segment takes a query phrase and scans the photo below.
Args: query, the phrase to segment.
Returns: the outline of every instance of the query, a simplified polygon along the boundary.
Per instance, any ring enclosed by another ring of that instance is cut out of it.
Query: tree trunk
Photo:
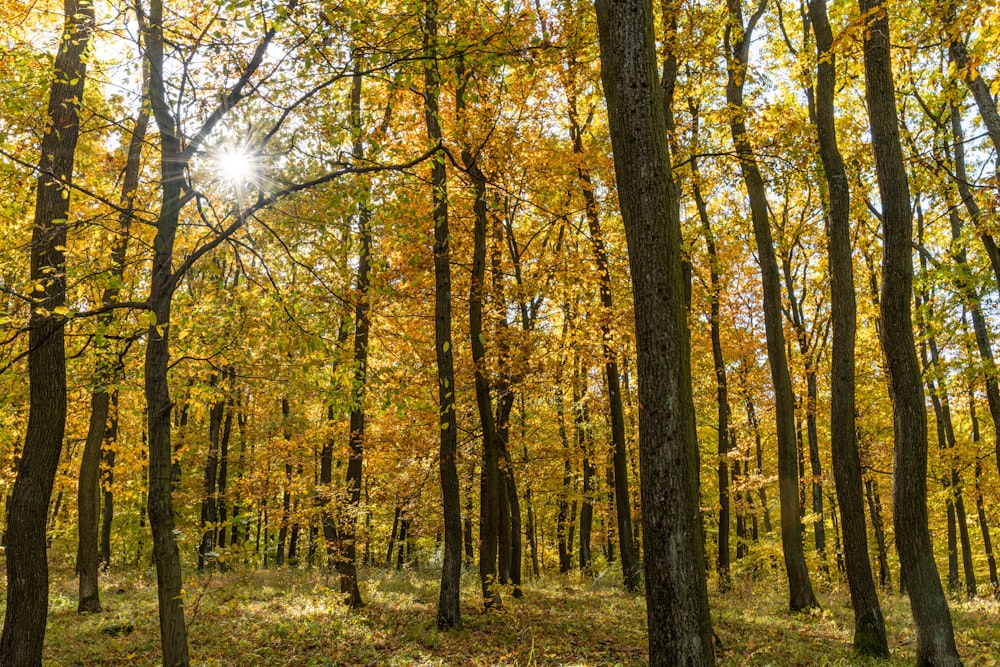
[[[30,406],[22,453],[7,510],[6,569],[8,586],[5,618],[0,644],[0,665],[40,665],[46,624],[48,600],[48,569],[46,543],[47,514],[65,433],[67,395],[64,327],[66,303],[65,250],[73,168],[80,123],[78,111],[86,76],[86,55],[95,19],[92,3],[65,0],[63,34],[56,57],[49,93],[46,130],[42,138],[30,256],[32,313],[29,325],[28,356]]]
[[[619,200],[627,239],[633,286],[639,378],[639,435],[649,649],[650,665],[714,665],[699,505],[699,474],[681,257],[679,201],[671,170],[664,103],[656,69],[653,11],[649,0],[597,0],[597,12],[602,71],[615,164]]]
[[[717,389],[717,468],[719,503],[716,569],[720,592],[726,592],[730,587],[730,516],[731,512],[729,475],[730,429],[729,422],[730,408],[728,400],[728,382],[721,340],[720,305],[721,294],[720,269],[715,240],[707,207],[701,189],[701,175],[699,170],[697,154],[699,150],[699,120],[697,104],[692,100],[688,100],[692,118],[690,167],[692,175],[692,189],[708,255],[710,286],[710,332],[712,344],[713,365]],[[733,483],[737,474],[734,470]]]
[[[118,432],[118,391],[113,389],[110,396],[111,406],[102,448],[101,475],[101,486],[103,494],[103,510],[101,530],[101,565],[105,570],[111,567],[111,535],[114,513],[114,497],[113,484]]]
[[[499,460],[496,429],[492,409],[491,391],[485,367],[486,359],[483,326],[483,308],[488,228],[487,219],[486,179],[470,149],[467,140],[463,137],[461,151],[462,161],[470,177],[474,198],[474,217],[472,274],[469,301],[470,339],[474,368],[476,401],[481,425],[483,446],[480,500],[480,541],[479,568],[484,606],[488,608],[501,605],[501,599],[498,585],[507,572],[498,572],[498,559],[509,558],[509,551],[502,549],[499,540],[503,524],[501,520],[501,495],[506,493],[500,486]],[[457,92],[456,111],[461,123],[464,118],[467,89],[471,76],[465,69],[463,61],[456,63],[459,88]]]
[[[95,612],[101,610],[98,583],[98,570],[101,559],[98,545],[101,496],[102,487],[109,490],[111,485],[101,485],[101,462],[103,450],[114,446],[106,442],[114,383],[120,374],[116,361],[109,357],[107,340],[97,346],[99,355],[94,377],[95,386],[91,394],[91,410],[87,436],[81,461],[78,488],[78,508],[79,538],[77,560],[80,593],[78,612]],[[127,151],[126,164],[119,201],[121,206],[116,234],[110,253],[111,265],[107,275],[109,283],[102,296],[102,306],[111,307],[118,301],[132,217],[132,209],[139,176],[141,154],[148,122],[148,112],[142,110],[136,120]],[[109,311],[98,316],[98,327],[105,331],[114,321],[113,312]]]
[[[285,553],[290,519],[293,477],[293,467],[288,458],[291,452],[285,452],[286,459],[284,465],[284,475],[282,489],[282,502],[275,560],[275,566],[281,569],[285,564]],[[290,423],[290,405],[287,396],[283,396],[281,402],[283,429],[283,435],[286,443],[290,443],[292,438]]]
[[[872,528],[876,538],[877,550],[877,556],[879,564],[879,585],[884,589],[888,590],[892,586],[891,573],[888,564],[888,554],[887,543],[882,512],[882,505],[876,481],[870,476],[864,479],[867,502],[872,523]]]
[[[731,114],[729,124],[749,199],[763,288],[763,305],[768,356],[775,396],[775,414],[777,434],[779,493],[781,516],[782,549],[789,586],[789,607],[794,612],[818,606],[809,578],[802,545],[795,432],[794,402],[786,355],[781,309],[782,298],[779,275],[771,233],[765,185],[755,158],[744,119],[745,111],[743,91],[749,57],[749,48],[753,30],[766,5],[766,0],[759,5],[756,12],[744,27],[741,0],[727,0],[730,20],[725,33],[728,69],[727,98]]]
[[[509,449],[510,416],[515,398],[514,392],[507,379],[502,379],[497,386],[499,397],[495,418],[497,441],[499,471],[504,492],[506,508],[505,518],[501,525],[506,526],[509,533],[508,542],[508,568],[506,581],[513,585],[513,596],[518,599],[524,596],[521,588],[522,580],[522,528],[520,503],[511,455]]]
[[[455,382],[451,327],[451,285],[449,223],[445,155],[439,150],[432,159],[431,180],[433,192],[435,291],[435,347],[439,386],[440,434],[439,460],[444,520],[444,551],[437,619],[438,629],[460,629],[462,625],[459,603],[463,540],[457,462],[457,421],[455,407]],[[442,136],[439,113],[440,77],[438,66],[438,0],[427,0],[423,15],[424,85],[425,117],[428,139],[432,145],[440,144]],[[487,581],[484,577],[484,599],[488,590]],[[481,555],[481,565],[488,560]],[[470,318],[474,308],[470,302]],[[477,378],[477,398],[480,383]],[[489,556],[495,560],[495,550]],[[408,522],[403,520],[404,531]]]
[[[236,377],[234,366],[227,366],[222,373],[228,378],[228,383],[225,418],[220,441],[217,489],[217,525],[215,544],[220,554],[217,560],[221,572],[226,569],[225,558],[221,553],[227,543],[226,525],[228,520],[227,507],[227,498],[229,467],[229,451],[235,407]]]
[[[993,551],[991,538],[984,503],[981,485],[982,469],[981,459],[978,454],[978,447],[980,440],[979,420],[976,413],[974,392],[970,388],[969,397],[970,418],[972,425],[972,436],[977,452],[974,471],[975,479],[975,501],[978,519],[981,530],[989,571],[992,592],[995,600],[1000,598],[1000,581],[998,577],[996,561]]]
[[[894,326],[881,328],[882,341],[888,369],[894,416],[895,450],[893,496],[894,524],[903,582],[909,595],[917,632],[917,662],[942,667],[961,664],[956,648],[950,614],[935,564],[929,532],[926,501],[927,447],[926,415],[922,383],[914,343],[911,310],[913,266],[911,246],[913,239],[909,188],[900,144],[891,64],[888,16],[880,0],[859,0],[861,11],[868,19],[864,36],[865,87],[882,209],[883,243],[882,286],[880,305],[882,323],[892,322]]]
[[[857,441],[855,395],[855,356],[857,319],[852,252],[850,237],[850,197],[847,174],[837,142],[835,119],[836,68],[833,52],[833,36],[827,13],[827,0],[809,0],[808,11],[815,35],[818,59],[816,93],[816,127],[826,186],[827,243],[831,281],[831,316],[833,332],[831,371],[831,451],[843,541],[844,563],[855,618],[854,645],[859,655],[885,657],[889,655],[884,619],[874,582],[868,551],[867,529],[864,518],[864,498],[860,454]],[[839,568],[840,552],[836,511],[832,512]]]
[[[354,362],[349,429],[349,442],[350,452],[345,481],[347,490],[346,517],[340,528],[340,552],[337,561],[337,569],[340,575],[340,589],[352,610],[363,606],[357,580],[357,523],[360,510],[365,432],[365,399],[367,379],[370,299],[370,284],[372,237],[370,227],[371,213],[369,207],[370,186],[366,183],[363,189],[362,201],[358,203],[357,221],[360,244],[358,260],[355,311]],[[362,74],[363,62],[359,49],[355,48],[353,55],[353,70],[350,103],[351,108],[350,121],[353,136],[352,155],[355,162],[360,163],[365,159],[361,115]]]
[[[218,517],[217,510],[217,492],[219,448],[226,401],[217,396],[213,396],[213,402],[209,410],[209,446],[207,459],[204,471],[203,492],[204,493],[201,505],[201,520],[202,538],[199,546],[198,569],[203,570],[208,560],[216,558],[215,553]],[[209,383],[212,390],[219,389],[219,376],[213,372]],[[287,406],[287,400],[283,404],[283,413]]]

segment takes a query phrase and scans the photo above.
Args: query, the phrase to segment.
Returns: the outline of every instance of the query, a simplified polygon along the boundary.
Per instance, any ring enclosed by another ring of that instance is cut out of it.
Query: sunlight
[[[216,168],[218,176],[223,180],[234,184],[241,185],[252,179],[255,171],[254,156],[247,152],[238,148],[229,148],[219,152],[216,157]]]

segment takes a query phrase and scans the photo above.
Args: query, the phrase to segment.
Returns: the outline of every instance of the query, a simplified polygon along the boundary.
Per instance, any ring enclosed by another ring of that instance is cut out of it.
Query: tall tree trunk
[[[285,566],[285,554],[291,511],[291,506],[293,479],[293,466],[289,460],[290,452],[286,452],[285,456],[281,511],[275,558],[275,566],[279,568]],[[283,429],[283,436],[286,443],[286,447],[290,447],[292,437],[290,421],[290,404],[287,396],[283,396],[281,402]]]
[[[118,435],[118,390],[112,390],[110,397],[110,408],[104,440],[102,444],[101,479],[101,487],[103,495],[103,509],[101,531],[101,551],[100,564],[105,570],[111,567],[111,536],[114,513],[114,472]]]
[[[99,356],[95,370],[88,430],[81,461],[78,485],[78,538],[77,569],[79,577],[79,612],[101,611],[98,582],[100,555],[98,540],[101,497],[101,461],[107,435],[113,386],[120,374],[106,339],[97,346]],[[127,151],[125,168],[119,201],[121,208],[118,219],[118,227],[110,252],[111,265],[107,273],[108,285],[102,295],[102,306],[110,308],[118,301],[131,225],[134,198],[138,183],[142,148],[148,123],[148,112],[144,110],[137,117]],[[105,331],[113,324],[114,316],[111,310],[98,316],[98,328]]]
[[[224,571],[226,567],[225,557],[220,553],[227,544],[226,526],[228,518],[227,497],[229,469],[229,446],[231,438],[233,421],[235,409],[236,375],[234,366],[229,366],[223,369],[223,375],[228,380],[227,385],[226,407],[224,423],[220,441],[217,489],[217,527],[215,543],[220,555],[217,560],[220,570]]]
[[[639,378],[639,444],[640,458],[650,665],[714,665],[698,493],[699,477],[681,252],[679,201],[671,170],[664,99],[657,77],[652,5],[648,0],[600,0],[596,3],[602,69],[620,205],[627,238],[633,286]]]
[[[495,416],[500,482],[504,493],[506,509],[505,519],[501,521],[501,536],[505,525],[508,533],[508,569],[506,582],[513,585],[513,598],[523,598],[522,583],[522,562],[523,558],[522,537],[522,528],[520,502],[509,445],[510,417],[515,397],[514,391],[508,378],[502,378],[497,384],[498,402]]]
[[[493,226],[494,245],[491,254],[491,264],[494,311],[501,315],[497,319],[498,358],[500,370],[495,384],[496,406],[494,421],[498,462],[499,495],[501,496],[501,516],[499,524],[499,554],[498,563],[501,573],[501,580],[513,585],[513,597],[522,598],[522,537],[520,501],[509,445],[510,437],[510,418],[515,399],[514,376],[511,371],[510,349],[507,342],[510,334],[507,318],[507,305],[504,296],[504,276],[502,266],[502,248],[504,244],[504,225],[496,215]],[[524,333],[529,332],[533,328],[536,311],[530,311],[522,301],[519,306]],[[511,231],[509,242],[515,266],[515,274],[520,276],[520,267],[514,238]],[[502,568],[506,560],[506,571]]]
[[[455,407],[455,383],[451,325],[451,284],[447,181],[444,151],[439,151],[432,157],[431,180],[433,195],[435,290],[435,346],[439,388],[439,406],[440,435],[439,460],[444,520],[444,551],[437,619],[438,629],[460,629],[462,625],[459,604],[462,555],[462,535],[460,487],[457,469],[457,421]],[[438,0],[427,0],[423,15],[424,85],[424,109],[428,140],[433,145],[441,145],[442,136],[439,113],[440,75],[438,64]],[[484,577],[484,599],[488,590],[487,581]],[[481,567],[485,558],[481,555]]]
[[[464,564],[470,568],[474,563],[474,552],[473,521],[472,517],[473,511],[473,498],[472,489],[474,481],[474,470],[470,470],[470,481],[466,488],[466,493],[465,512],[462,517],[463,525]]]
[[[372,235],[370,230],[369,185],[363,188],[362,201],[358,203],[357,222],[360,241],[355,302],[354,366],[352,383],[349,440],[350,453],[345,480],[347,490],[346,519],[342,524],[340,532],[340,553],[336,563],[340,576],[340,588],[350,607],[356,609],[363,605],[357,580],[357,523],[360,510],[365,432],[365,402],[368,356]],[[353,54],[353,70],[350,103],[351,107],[350,122],[353,136],[352,155],[355,162],[360,163],[364,160],[364,147],[362,131],[361,106],[363,58],[356,47]]]
[[[978,446],[981,438],[978,419],[975,406],[975,396],[970,387],[969,396],[969,405],[973,442],[976,446],[977,454],[974,468],[975,482],[975,501],[979,523],[983,540],[985,554],[987,559],[992,592],[995,600],[1000,598],[1000,581],[998,577],[996,560],[994,555],[987,517],[985,510],[981,485],[982,471],[981,459],[978,453]]]
[[[506,493],[500,486],[499,459],[489,380],[486,373],[486,357],[483,326],[483,309],[488,231],[486,189],[486,179],[470,149],[468,139],[463,136],[461,151],[462,161],[470,177],[474,196],[474,217],[472,274],[469,301],[470,339],[474,369],[476,402],[481,425],[483,446],[480,500],[480,541],[479,568],[484,606],[488,608],[502,604],[498,586],[502,573],[498,571],[498,558],[509,557],[509,550],[501,550],[499,542],[501,523],[501,495]],[[459,82],[455,109],[460,123],[464,122],[467,88],[471,77],[460,58],[456,68]]]
[[[571,521],[569,517],[572,471],[569,440],[566,426],[565,403],[565,391],[562,385],[562,359],[556,379],[556,406],[558,429],[563,457],[563,477],[558,502],[557,527],[557,546],[559,557],[559,568],[560,574],[565,574],[571,571],[572,565],[570,527]],[[568,320],[564,320],[564,336],[568,325]]]
[[[578,449],[581,456],[582,480],[582,491],[580,515],[579,554],[578,565],[581,572],[590,573],[591,563],[591,543],[593,523],[593,486],[594,468],[590,460],[591,452],[589,415],[586,406],[586,390],[579,371],[580,365],[575,359],[574,374],[574,424]]]
[[[22,453],[7,510],[6,569],[8,586],[5,618],[0,644],[0,665],[40,665],[46,624],[48,597],[48,568],[46,548],[46,520],[65,430],[67,396],[64,324],[66,315],[65,245],[75,151],[80,128],[78,108],[83,95],[87,55],[94,24],[94,8],[92,3],[64,0],[64,24],[50,84],[46,128],[41,144],[30,257],[32,313],[29,324],[28,363],[30,408]]]
[[[883,241],[882,287],[880,302],[882,323],[893,322],[893,327],[883,326],[881,334],[888,369],[894,416],[895,449],[893,499],[895,532],[903,583],[909,595],[917,632],[917,662],[944,667],[961,664],[955,644],[950,613],[934,560],[928,525],[926,493],[927,455],[926,415],[922,383],[914,343],[911,309],[913,267],[911,246],[913,239],[909,187],[900,143],[891,63],[888,16],[881,0],[859,0],[860,10],[867,20],[864,38],[865,87],[882,210]]]
[[[873,477],[869,476],[864,479],[866,496],[872,523],[872,528],[876,538],[877,550],[877,557],[879,565],[879,585],[884,589],[888,590],[892,586],[891,573],[888,564],[888,556],[887,541],[884,524],[881,499],[876,481]]]
[[[794,402],[786,355],[781,309],[781,286],[771,233],[765,184],[759,170],[745,123],[744,88],[753,29],[766,7],[766,0],[762,1],[745,26],[740,0],[727,0],[730,15],[725,34],[728,75],[727,100],[730,110],[730,128],[749,199],[763,288],[763,305],[768,356],[775,396],[775,414],[777,434],[779,493],[781,516],[782,547],[789,588],[789,606],[793,612],[818,606],[809,578],[802,545],[796,450]]]
[[[977,65],[969,56],[961,29],[956,29],[954,15],[957,4],[948,2],[946,6],[947,17],[946,34],[949,50],[949,57],[962,79],[973,95],[983,123],[994,147],[995,155],[995,173],[1000,176],[1000,117],[996,100],[993,95],[990,82],[984,79]],[[978,235],[986,251],[993,270],[995,279],[1000,287],[1000,250],[987,222],[977,204],[965,174],[956,171],[957,181],[963,202],[969,212]],[[996,403],[990,402],[990,409],[995,421],[1000,421],[1000,399]],[[997,451],[1000,452],[1000,438],[998,436]],[[997,462],[1000,471],[1000,457]],[[964,171],[964,158],[962,166]]]
[[[201,523],[202,537],[199,547],[198,570],[204,570],[207,560],[215,558],[215,553],[218,517],[217,512],[217,492],[219,448],[226,401],[218,396],[213,396],[213,402],[209,410],[209,446],[203,481],[203,497],[201,505]],[[209,383],[212,390],[218,389],[219,383],[218,373],[212,372]],[[287,401],[283,401],[283,415],[287,421]]]
[[[720,301],[722,294],[719,262],[714,234],[701,188],[701,178],[697,155],[699,148],[699,124],[698,106],[694,100],[688,100],[692,118],[690,167],[692,175],[692,189],[708,255],[710,286],[710,333],[712,345],[713,366],[716,379],[717,393],[717,470],[719,499],[718,530],[718,549],[716,561],[719,590],[724,593],[731,587],[730,572],[730,517],[731,511],[729,474],[730,430],[729,422],[730,408],[728,400],[728,382],[721,340]],[[737,471],[733,471],[733,481],[735,485]]]
[[[855,353],[857,320],[852,251],[850,237],[850,196],[847,174],[837,142],[835,119],[836,60],[833,51],[833,36],[827,13],[827,0],[809,0],[808,11],[815,35],[818,60],[816,91],[816,127],[826,187],[827,243],[831,284],[831,316],[833,332],[831,370],[831,451],[843,541],[844,564],[855,618],[854,649],[861,655],[887,657],[889,653],[884,620],[873,578],[868,551],[867,529],[864,518],[864,493],[855,417]],[[833,512],[835,537],[837,537],[836,512]],[[838,565],[841,550],[838,544]]]

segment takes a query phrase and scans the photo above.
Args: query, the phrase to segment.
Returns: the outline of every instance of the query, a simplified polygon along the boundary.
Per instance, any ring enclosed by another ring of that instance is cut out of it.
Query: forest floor
[[[598,579],[550,576],[526,585],[524,599],[516,600],[506,593],[503,610],[484,613],[476,607],[477,577],[472,570],[463,574],[463,631],[441,633],[436,630],[437,574],[429,570],[395,572],[372,570],[362,572],[365,607],[352,613],[338,602],[337,581],[314,570],[240,571],[223,574],[187,575],[186,607],[193,664],[205,666],[458,665],[647,665],[644,599],[618,590],[611,572]],[[895,594],[882,594],[893,658],[884,661],[854,659],[850,645],[853,622],[845,585],[819,587],[822,611],[790,615],[783,583],[775,572],[767,578],[739,584],[726,596],[711,593],[713,625],[722,645],[718,655],[720,665],[771,665],[782,667],[801,665],[911,665],[915,662],[914,635],[907,601]],[[71,571],[54,571],[44,665],[72,666],[155,665],[160,661],[154,573],[150,571],[107,575],[102,580],[103,613],[82,616],[76,613],[76,584]],[[993,601],[951,602],[957,640],[967,667],[1000,665],[1000,606]]]

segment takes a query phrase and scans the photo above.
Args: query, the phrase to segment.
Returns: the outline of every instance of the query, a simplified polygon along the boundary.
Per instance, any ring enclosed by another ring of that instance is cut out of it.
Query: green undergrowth
[[[336,578],[311,570],[187,574],[185,597],[193,664],[209,666],[273,665],[308,666],[357,665],[361,666],[504,665],[523,667],[538,665],[647,665],[644,599],[618,590],[611,574],[597,580],[550,576],[525,585],[525,598],[516,601],[507,590],[502,610],[483,613],[476,604],[478,586],[475,571],[463,574],[463,630],[446,632],[436,630],[437,574],[432,571],[363,571],[362,593],[367,605],[359,611],[349,611],[340,603]],[[721,645],[717,653],[720,666],[852,665],[890,667],[915,664],[914,634],[907,601],[897,595],[882,594],[892,656],[886,660],[862,660],[854,657],[850,641],[853,620],[845,587],[831,586],[819,592],[823,610],[790,615],[783,586],[777,576],[739,584],[726,595],[711,594],[713,625]],[[153,572],[112,573],[102,579],[104,612],[80,616],[75,610],[75,582],[70,571],[54,572],[44,665],[60,666],[159,665],[158,626]],[[1000,665],[1000,606],[988,601],[951,602],[960,651],[968,667]]]

